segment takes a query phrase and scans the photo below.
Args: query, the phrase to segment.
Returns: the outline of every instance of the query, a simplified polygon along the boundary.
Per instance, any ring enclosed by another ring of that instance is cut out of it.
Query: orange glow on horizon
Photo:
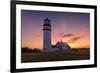
[[[89,39],[85,37],[86,38],[80,39],[80,40],[73,43],[68,43],[67,41],[69,40],[67,39],[62,39],[62,41],[67,43],[70,44],[68,45],[72,47],[70,48],[90,48],[90,44]],[[27,42],[22,45],[22,47],[28,47],[34,49],[32,48],[44,49],[42,48],[43,46],[42,47],[43,43],[42,42],[44,41],[36,40],[36,42],[30,41],[32,42]],[[57,41],[61,41],[59,40],[52,40],[52,45],[55,45]]]

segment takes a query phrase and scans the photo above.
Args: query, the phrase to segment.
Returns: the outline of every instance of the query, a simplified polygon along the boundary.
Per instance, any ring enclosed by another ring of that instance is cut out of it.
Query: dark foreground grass
[[[39,62],[52,61],[58,61],[71,60],[83,60],[90,59],[90,49],[73,49],[71,50],[58,51],[54,52],[47,52],[43,53],[45,52],[37,53],[22,53],[21,56],[21,61],[22,63],[35,62]]]

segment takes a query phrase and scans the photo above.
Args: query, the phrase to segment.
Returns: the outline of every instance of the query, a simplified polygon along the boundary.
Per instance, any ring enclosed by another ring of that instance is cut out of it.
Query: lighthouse
[[[45,20],[44,18],[43,31],[43,49],[46,51],[50,51],[51,49],[51,22],[47,17]]]

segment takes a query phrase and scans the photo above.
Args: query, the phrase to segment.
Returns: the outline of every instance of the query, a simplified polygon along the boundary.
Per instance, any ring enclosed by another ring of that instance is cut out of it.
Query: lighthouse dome
[[[51,21],[47,18],[43,20],[45,21],[49,21],[49,22]]]
[[[47,26],[51,27],[51,21],[47,18],[45,19],[44,20],[44,26],[43,24],[44,27]]]

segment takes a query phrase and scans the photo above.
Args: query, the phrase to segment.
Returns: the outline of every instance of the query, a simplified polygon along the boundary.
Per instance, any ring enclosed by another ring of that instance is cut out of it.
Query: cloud
[[[82,36],[76,36],[72,38],[68,41],[71,42],[75,42],[84,37]]]
[[[64,34],[66,33],[60,33],[61,38],[69,38],[66,40],[69,40],[65,43],[74,43],[82,38],[86,36],[86,34],[84,35],[82,35],[70,33]]]
[[[35,37],[40,37],[40,35],[36,35]]]
[[[76,43],[73,41],[69,42],[71,41],[65,42],[67,43]]]
[[[60,36],[63,38],[68,38],[74,36],[74,34],[70,33],[69,34],[65,34],[61,33]]]

